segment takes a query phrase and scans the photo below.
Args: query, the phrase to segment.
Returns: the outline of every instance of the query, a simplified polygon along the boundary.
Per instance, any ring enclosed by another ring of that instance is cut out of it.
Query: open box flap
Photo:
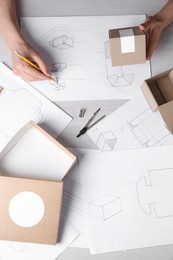
[[[159,111],[168,129],[172,134],[173,132],[173,101],[169,101],[171,102],[165,103],[165,104],[160,106],[159,109]]]
[[[154,96],[153,95],[152,91],[151,90],[146,81],[144,81],[141,87],[141,89],[150,107],[152,111],[156,111],[158,108],[158,104]]]

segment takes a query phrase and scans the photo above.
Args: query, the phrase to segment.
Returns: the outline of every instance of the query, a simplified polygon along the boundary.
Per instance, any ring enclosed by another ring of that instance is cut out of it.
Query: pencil
[[[35,64],[22,55],[21,53],[16,50],[15,53],[15,54],[27,63],[39,71],[43,73],[41,69]],[[49,78],[56,83],[57,83],[57,80],[55,78],[51,77]]]

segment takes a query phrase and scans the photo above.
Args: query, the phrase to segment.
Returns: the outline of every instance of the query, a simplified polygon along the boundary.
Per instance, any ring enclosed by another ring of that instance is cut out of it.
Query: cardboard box
[[[63,186],[63,182],[61,181],[76,161],[76,157],[56,140],[35,123],[30,121],[14,136],[0,154],[0,213],[0,240],[8,240],[34,243],[57,244],[58,230],[61,212]]]
[[[35,123],[31,121],[27,124],[16,134],[2,151],[0,154],[0,171],[2,174],[14,177],[21,177],[37,179],[52,180],[62,180],[67,173],[69,171],[76,161],[76,157],[62,145],[56,140]]]
[[[172,134],[173,132],[173,81],[173,69],[171,69],[167,71],[148,79],[144,81],[143,85],[141,87],[143,93],[152,111],[160,110],[159,111],[168,129]]]
[[[38,180],[0,176],[0,213],[0,240],[20,241],[23,242],[37,243],[50,244],[55,245],[57,242],[58,230],[60,219],[61,206],[62,196],[63,182],[53,181]]]
[[[112,64],[112,66],[130,65],[131,64],[145,63],[146,61],[146,38],[144,32],[137,27],[128,27],[130,28],[125,28],[113,29],[109,30],[109,39],[110,53]]]

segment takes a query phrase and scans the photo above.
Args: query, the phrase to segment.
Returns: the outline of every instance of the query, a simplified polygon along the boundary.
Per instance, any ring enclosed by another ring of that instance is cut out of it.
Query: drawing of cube
[[[65,49],[74,47],[73,46],[73,40],[72,38],[65,35],[62,35],[58,36],[54,38],[49,42],[51,46],[52,46],[56,48],[64,50]]]
[[[95,200],[90,202],[88,205],[90,217],[105,221],[106,220],[119,213],[122,211],[122,207],[120,197],[107,194],[106,194],[101,197]]]
[[[52,73],[53,72],[60,72],[67,68],[67,64],[62,62],[58,62],[56,63],[55,63],[49,66]]]
[[[104,132],[100,133],[100,134],[96,143],[96,144],[100,150],[105,151],[111,151],[113,150],[117,140],[116,136],[110,131],[108,132]]]

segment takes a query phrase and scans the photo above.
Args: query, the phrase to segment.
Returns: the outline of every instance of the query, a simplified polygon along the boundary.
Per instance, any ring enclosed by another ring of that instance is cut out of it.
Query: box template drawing
[[[37,179],[41,179],[53,181],[62,180],[66,174],[74,164],[76,160],[76,157],[62,145],[39,126],[31,121],[27,124],[16,134],[2,151],[0,154],[0,171],[3,175],[15,177],[21,177]]]
[[[117,66],[134,64],[145,63],[146,61],[146,40],[145,33],[137,27],[130,27],[128,28],[123,28],[113,29],[109,30],[109,43],[112,66]]]
[[[122,210],[121,200],[120,197],[108,194],[106,194],[88,203],[89,213],[91,218],[95,218],[104,221],[112,217],[117,214],[119,214]]]
[[[63,182],[61,181],[50,181],[21,178],[10,177],[4,176],[0,176],[0,212],[1,210],[0,219],[0,239],[3,240],[17,241],[35,243],[48,244],[55,245],[57,242],[59,222],[60,222],[60,217],[62,196]]]
[[[173,116],[172,118],[173,110],[173,70],[171,69],[169,70],[164,72],[148,79],[144,81],[143,85],[141,87],[143,93],[152,111],[154,111],[158,110],[160,113],[168,129],[172,134],[173,132]]]

